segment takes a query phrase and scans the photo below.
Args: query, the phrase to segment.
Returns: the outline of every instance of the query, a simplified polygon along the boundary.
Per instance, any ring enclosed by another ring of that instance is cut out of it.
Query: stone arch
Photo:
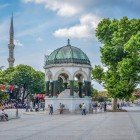
[[[55,74],[54,79],[54,80],[58,80],[58,76],[63,73],[67,74],[69,76],[69,80],[72,80],[72,77],[69,71],[62,69],[64,70],[60,70]]]
[[[57,75],[61,78],[62,78],[63,81],[65,81],[65,78],[63,76],[59,75]]]
[[[73,80],[77,74],[81,74],[83,76],[84,80],[88,81],[89,79],[85,71],[79,70],[75,72],[73,76]]]

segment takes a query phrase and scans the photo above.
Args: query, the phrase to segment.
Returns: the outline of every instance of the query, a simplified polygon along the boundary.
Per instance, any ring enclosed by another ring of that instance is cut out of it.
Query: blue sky
[[[100,59],[100,54],[99,49],[101,45],[98,41],[95,36],[95,30],[98,23],[102,18],[116,18],[120,19],[124,16],[131,18],[140,18],[139,10],[140,10],[140,0],[0,0],[0,66],[2,65],[8,68],[8,61],[7,63],[8,53],[9,30],[11,13],[13,12],[14,16],[15,43],[15,65],[22,64],[32,65],[35,69],[43,71],[44,59],[44,55],[47,54],[47,55],[55,49],[59,47],[63,46],[67,44],[67,39],[70,38],[71,40],[71,45],[81,48],[88,56],[93,66],[96,65],[101,64]],[[98,89],[102,89],[103,88],[94,82],[94,86]]]

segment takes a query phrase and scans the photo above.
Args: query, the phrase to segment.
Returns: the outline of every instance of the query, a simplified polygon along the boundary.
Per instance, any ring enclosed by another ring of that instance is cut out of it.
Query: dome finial
[[[70,45],[70,39],[66,40],[68,41],[68,45]]]

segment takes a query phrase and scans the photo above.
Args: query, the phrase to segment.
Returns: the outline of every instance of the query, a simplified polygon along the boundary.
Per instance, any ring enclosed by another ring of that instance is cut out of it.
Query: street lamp
[[[19,115],[19,114],[18,111],[19,113],[18,108],[18,102],[16,98],[16,117],[20,116]],[[16,88],[18,89],[18,86],[16,84],[15,87]]]

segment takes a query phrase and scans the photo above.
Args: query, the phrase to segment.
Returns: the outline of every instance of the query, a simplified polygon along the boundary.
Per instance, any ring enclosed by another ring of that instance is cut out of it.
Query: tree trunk
[[[112,110],[115,111],[117,110],[117,98],[113,98],[112,105]]]
[[[30,92],[29,94],[28,92],[24,98],[25,99],[29,96]]]
[[[22,102],[23,104],[24,102],[24,98],[26,90],[25,88],[23,91]]]

